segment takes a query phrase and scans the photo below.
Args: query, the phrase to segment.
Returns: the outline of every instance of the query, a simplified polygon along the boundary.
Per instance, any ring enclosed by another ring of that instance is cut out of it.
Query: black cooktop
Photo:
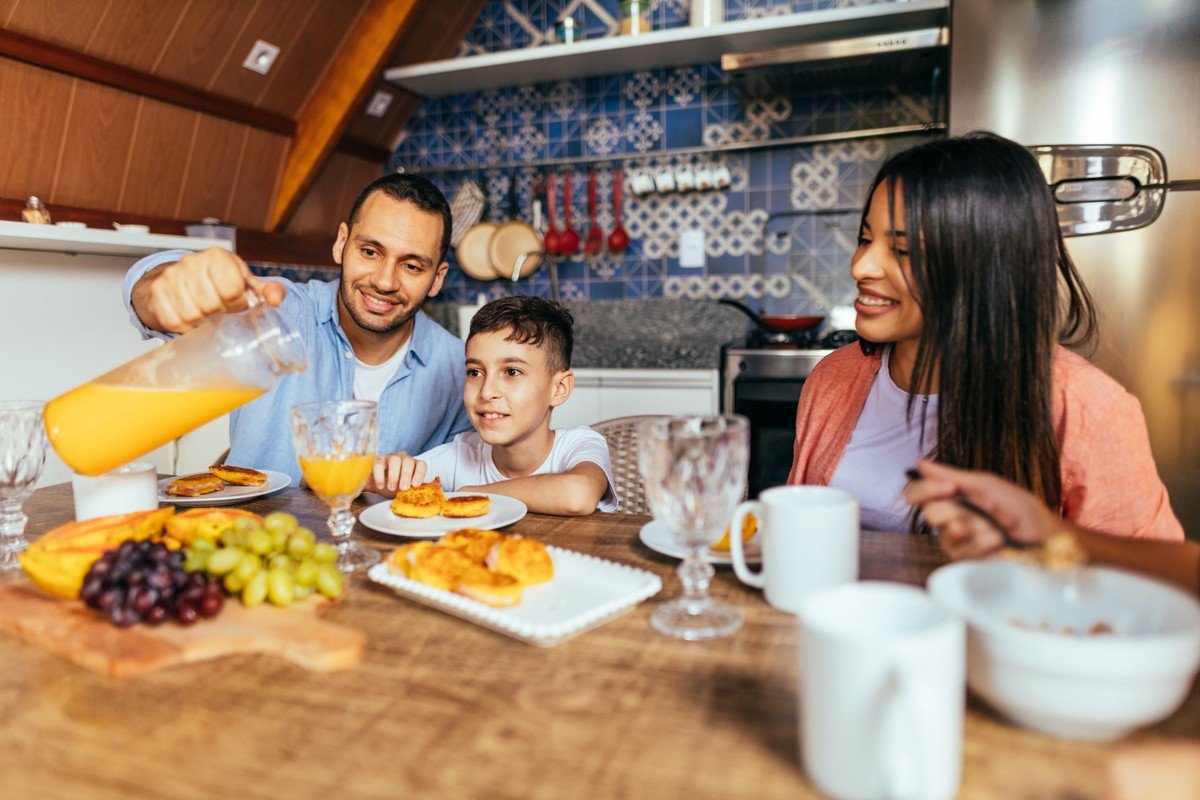
[[[854,330],[842,330],[826,331],[812,330],[789,332],[769,332],[753,326],[749,331],[744,344],[745,347],[755,349],[836,349],[856,341],[858,337]]]

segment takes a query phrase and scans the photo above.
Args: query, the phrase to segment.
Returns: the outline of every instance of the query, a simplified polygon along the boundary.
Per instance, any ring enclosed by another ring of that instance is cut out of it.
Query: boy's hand
[[[398,491],[404,491],[415,485],[421,485],[427,470],[427,464],[402,452],[376,458],[372,475],[369,479],[366,490],[377,493],[394,495]]]

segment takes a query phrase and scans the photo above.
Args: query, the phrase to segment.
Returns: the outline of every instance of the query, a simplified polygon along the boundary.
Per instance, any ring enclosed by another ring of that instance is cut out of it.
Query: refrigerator
[[[1100,329],[1099,345],[1088,357],[1140,399],[1159,471],[1190,540],[1200,538],[1200,1],[1178,0],[952,0],[949,125],[954,136],[978,129],[992,130],[1031,147],[1054,189],[1068,248],[1097,304]]]

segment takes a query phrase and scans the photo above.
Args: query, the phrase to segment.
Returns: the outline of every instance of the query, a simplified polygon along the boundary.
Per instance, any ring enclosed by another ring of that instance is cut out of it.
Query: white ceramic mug
[[[628,181],[628,186],[631,193],[640,196],[648,194],[655,190],[655,184],[654,180],[649,173],[643,170],[639,170],[631,175]]]
[[[81,521],[98,517],[139,511],[156,509],[159,505],[156,466],[148,462],[132,462],[107,473],[95,477],[73,474],[72,483],[76,520]]]
[[[713,188],[713,178],[712,167],[705,165],[700,165],[695,171],[694,175],[696,188],[699,190],[708,190]]]
[[[695,181],[693,171],[691,166],[686,164],[677,167],[675,171],[675,184],[678,191],[683,192],[687,192],[695,189]]]
[[[654,177],[655,188],[658,193],[667,193],[674,192],[676,188],[674,170],[669,167],[664,167]]]
[[[848,491],[820,486],[779,486],[762,491],[757,501],[742,502],[734,513],[731,530],[740,531],[746,513],[756,514],[761,539],[763,570],[757,573],[751,571],[746,563],[743,545],[739,536],[731,536],[731,553],[733,566],[738,578],[749,585],[763,589],[768,603],[782,610],[795,614],[806,597],[815,591],[829,586],[856,581],[858,574],[859,511],[857,498]]]
[[[807,775],[820,791],[840,800],[947,800],[955,795],[960,784],[964,703],[965,643],[964,624],[917,588],[894,583],[864,582],[829,588],[811,596],[800,609],[800,690],[799,694],[800,756]]]

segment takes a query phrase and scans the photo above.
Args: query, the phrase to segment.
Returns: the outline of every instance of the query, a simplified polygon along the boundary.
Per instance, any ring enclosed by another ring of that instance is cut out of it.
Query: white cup
[[[132,462],[107,473],[95,477],[73,474],[72,481],[76,520],[81,521],[98,517],[154,509],[159,507],[156,466],[147,462]]]
[[[761,572],[752,572],[746,564],[743,545],[739,536],[731,536],[732,563],[738,578],[749,585],[763,589],[767,602],[781,610],[796,613],[807,596],[825,587],[855,581],[858,575],[859,509],[855,495],[843,490],[817,486],[779,486],[762,491],[758,500],[740,503],[734,514],[731,530],[739,531],[745,514],[754,513],[759,521],[763,568]]]
[[[690,165],[681,165],[676,168],[675,173],[675,184],[678,191],[683,192],[687,192],[695,189],[695,181],[693,171]]]
[[[655,190],[655,184],[654,180],[648,172],[640,170],[633,173],[629,179],[628,184],[630,191],[634,194],[640,196],[648,194]]]
[[[800,690],[799,694],[800,756],[807,775],[820,791],[840,800],[947,800],[955,795],[960,784],[964,703],[965,643],[964,625],[918,588],[893,583],[864,582],[829,588],[810,597],[800,610]]]
[[[712,180],[714,188],[721,189],[725,189],[730,187],[732,183],[732,176],[730,170],[724,164],[720,164],[713,169]]]
[[[654,180],[656,191],[660,193],[669,193],[675,191],[676,187],[675,182],[675,174],[672,168],[666,166],[656,174]]]
[[[695,185],[698,190],[708,190],[713,188],[713,175],[711,167],[707,166],[698,166],[694,173]]]

